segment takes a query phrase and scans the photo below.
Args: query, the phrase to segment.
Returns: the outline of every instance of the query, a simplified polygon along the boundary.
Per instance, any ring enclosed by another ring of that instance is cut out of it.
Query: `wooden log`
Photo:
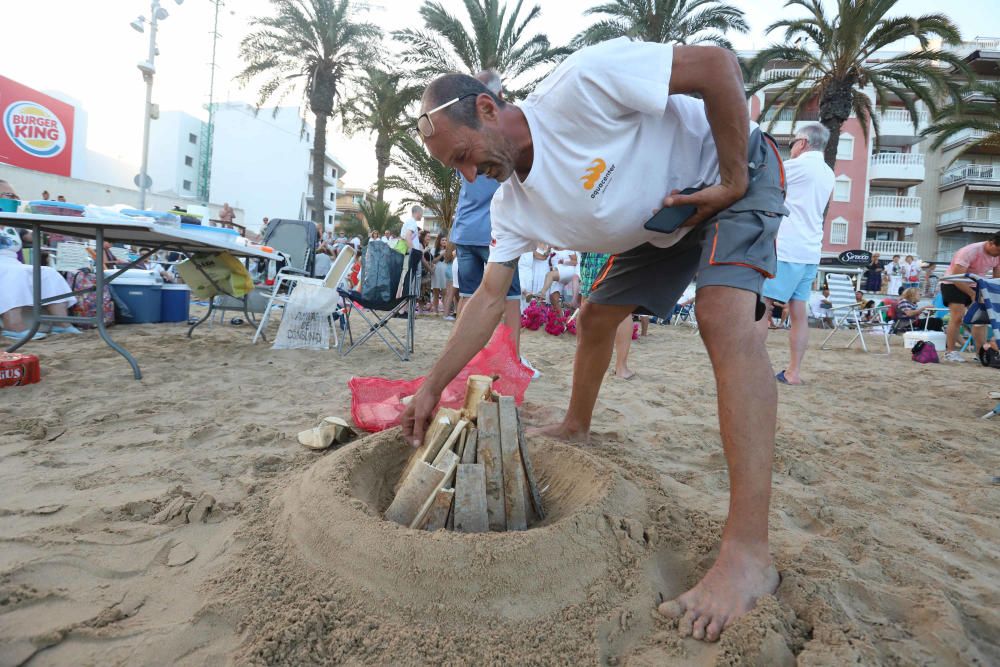
[[[477,462],[482,463],[485,470],[488,520],[490,531],[506,531],[506,520],[500,439],[500,432],[498,404],[484,401],[480,404],[478,415]]]
[[[487,508],[486,481],[485,465],[481,464],[461,464],[457,467],[455,487],[454,522],[455,530],[468,533],[485,532],[489,531],[489,520]]]
[[[469,423],[466,419],[460,419],[458,423],[443,445],[431,465],[439,466],[447,452],[458,454],[455,450],[456,444]]]
[[[506,522],[507,531],[527,530],[527,513],[524,471],[518,440],[518,417],[514,398],[510,396],[501,396],[498,403],[499,407],[500,437]]]
[[[407,526],[411,524],[427,500],[433,497],[440,486],[445,476],[446,472],[419,460],[400,488],[385,514],[386,519]]]
[[[422,446],[412,454],[402,474],[394,486],[394,493],[398,493],[403,484],[414,468],[418,461],[425,461],[430,464],[451,432],[459,417],[458,411],[450,408],[440,408],[425,433]],[[424,457],[432,448],[436,453],[428,459]]]
[[[462,455],[461,463],[472,464],[476,462],[477,451],[478,429],[474,428],[471,428],[467,430],[468,435]]]
[[[471,422],[462,432],[454,449],[455,453],[459,456],[460,462],[464,455],[464,452],[471,426]]]
[[[524,424],[520,417],[520,413],[518,413],[518,439],[520,451],[525,473],[526,485],[531,506],[537,519],[541,520],[545,518],[545,514],[536,476],[531,460],[526,439],[524,433]]]
[[[467,386],[464,404],[462,410],[462,416],[469,421],[475,422],[478,414],[478,407],[481,401],[490,399],[492,391],[492,378],[484,375],[470,375],[467,380]]]
[[[427,515],[435,501],[438,491],[452,484],[458,463],[458,457],[451,451],[446,451],[444,458],[440,467],[434,467],[439,471],[443,473],[443,477],[429,495],[413,520],[409,524],[410,528],[418,528],[426,522]]]
[[[444,528],[453,503],[456,491],[453,489],[440,489],[435,496],[434,500],[428,513],[424,525],[424,529],[430,531],[439,530]]]
[[[440,408],[425,436],[424,445],[423,460],[430,463],[435,460],[440,450],[450,437],[461,417],[459,411],[448,408]]]

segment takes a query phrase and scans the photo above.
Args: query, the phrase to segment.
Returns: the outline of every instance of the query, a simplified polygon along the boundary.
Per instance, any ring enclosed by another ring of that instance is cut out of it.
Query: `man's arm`
[[[487,343],[504,313],[506,295],[511,286],[518,262],[516,258],[502,263],[488,263],[480,286],[466,304],[450,337],[437,361],[402,416],[402,427],[404,436],[415,448],[421,444],[426,426],[432,417],[443,390]]]
[[[743,79],[737,58],[730,50],[714,46],[694,46],[678,45],[673,47],[673,58],[669,88],[670,95],[698,93],[704,101],[706,114],[718,152],[721,183],[691,195],[669,195],[664,202],[665,206],[689,204],[697,206],[697,211],[684,225],[692,226],[710,218],[743,197],[748,187],[748,168],[747,163],[749,119]]]
[[[973,299],[975,299],[975,290],[972,283],[968,282],[954,282],[953,285]],[[961,275],[967,273],[969,267],[959,264],[955,266],[954,275]]]

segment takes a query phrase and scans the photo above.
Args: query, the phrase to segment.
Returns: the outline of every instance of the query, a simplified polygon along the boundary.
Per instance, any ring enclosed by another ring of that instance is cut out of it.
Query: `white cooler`
[[[904,346],[907,349],[911,349],[917,341],[925,341],[932,342],[940,353],[944,353],[946,346],[946,335],[942,332],[921,330],[921,331],[906,332],[903,334]]]

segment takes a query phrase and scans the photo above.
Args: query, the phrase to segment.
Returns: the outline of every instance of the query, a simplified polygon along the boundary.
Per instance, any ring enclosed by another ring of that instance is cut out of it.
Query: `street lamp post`
[[[149,132],[153,113],[152,95],[153,81],[155,71],[155,58],[157,54],[156,38],[159,21],[167,18],[168,13],[160,4],[159,0],[152,0],[150,11],[151,18],[148,22],[150,26],[148,55],[147,60],[139,63],[137,67],[142,74],[146,87],[144,114],[142,157],[140,172],[136,183],[139,188],[139,210],[146,210],[146,197],[150,182],[148,175]],[[141,16],[129,25],[140,33],[144,31],[145,18]],[[184,0],[174,0],[180,6]]]

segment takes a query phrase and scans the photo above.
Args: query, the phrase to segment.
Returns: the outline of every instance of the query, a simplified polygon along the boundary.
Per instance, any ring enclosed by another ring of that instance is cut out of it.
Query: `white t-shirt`
[[[409,217],[403,222],[400,233],[400,238],[405,239],[408,231],[412,232],[411,247],[416,250],[422,251],[423,247],[419,240],[420,230],[418,222],[411,217]]]
[[[903,267],[903,271],[902,275],[905,282],[919,282],[920,276],[920,263],[915,261],[911,263],[907,263],[904,261],[902,265]]]
[[[667,234],[644,230],[643,225],[672,190],[716,184],[720,179],[717,153],[702,101],[683,95],[668,95],[674,45],[632,41],[621,37],[576,52],[561,63],[521,105],[531,132],[534,156],[529,175],[522,183],[515,173],[497,191],[491,205],[492,235],[490,262],[507,262],[535,248],[536,241],[580,251],[619,253],[648,242],[663,248],[675,244],[690,228]]]
[[[790,213],[782,220],[777,237],[777,260],[787,262],[809,264],[819,264],[822,248],[824,211],[830,199],[835,183],[835,174],[825,162],[821,151],[811,150],[803,153],[798,157],[784,162],[787,189],[786,206]]]

